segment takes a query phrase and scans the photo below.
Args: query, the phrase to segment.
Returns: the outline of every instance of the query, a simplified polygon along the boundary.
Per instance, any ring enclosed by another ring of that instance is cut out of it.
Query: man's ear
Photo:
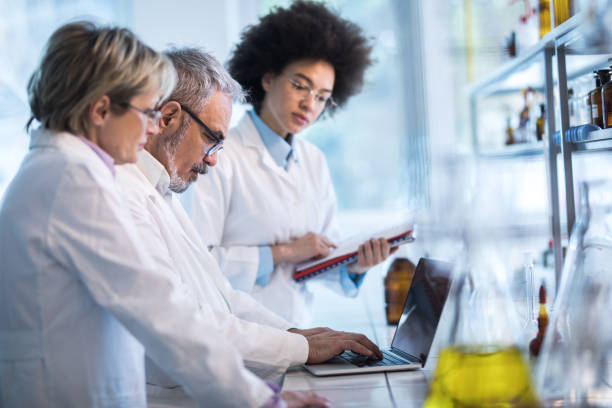
[[[162,133],[170,132],[171,134],[176,132],[180,126],[180,122],[181,114],[182,110],[180,104],[176,101],[168,101],[161,106],[160,110],[162,114],[159,125],[160,129]]]
[[[276,76],[270,72],[268,72],[263,75],[261,79],[261,84],[264,91],[268,92],[271,86],[272,82]]]
[[[111,102],[109,97],[107,95],[103,95],[103,96],[96,100],[92,102],[89,106],[88,114],[90,121],[93,126],[102,126],[108,118],[110,113]]]

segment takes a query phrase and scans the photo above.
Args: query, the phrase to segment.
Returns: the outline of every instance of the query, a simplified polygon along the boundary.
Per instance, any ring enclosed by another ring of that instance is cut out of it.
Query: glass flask
[[[451,290],[443,313],[449,313],[451,323],[440,328],[441,350],[427,399],[424,406],[429,408],[440,407],[537,407],[538,403],[526,358],[523,334],[507,281],[507,270],[487,241],[492,238],[490,234],[483,234],[480,238],[470,231],[464,239],[465,245],[462,257],[455,268]]]
[[[580,184],[579,213],[569,243],[569,248],[565,261],[558,293],[542,348],[536,371],[536,382],[540,395],[547,406],[612,406],[612,325],[609,320],[612,313],[612,181],[594,181]]]

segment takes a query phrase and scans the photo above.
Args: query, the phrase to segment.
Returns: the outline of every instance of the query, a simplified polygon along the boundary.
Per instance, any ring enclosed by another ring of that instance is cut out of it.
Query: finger
[[[332,406],[330,400],[314,392],[311,392],[304,396],[304,397],[300,402],[305,406],[322,407],[326,408]]]
[[[377,264],[382,261],[382,252],[381,243],[379,239],[372,239],[371,241],[373,254],[372,261],[373,265]],[[384,238],[381,239],[384,240]]]
[[[330,240],[326,237],[322,235],[320,237],[324,244],[328,246],[329,247],[333,248],[337,248],[337,245],[335,244]]]
[[[382,261],[383,260],[385,259],[389,256],[390,252],[390,245],[388,241],[384,238],[381,238],[381,246],[383,257]]]
[[[359,266],[365,266],[367,261],[366,259],[365,250],[365,246],[362,244],[360,244],[358,250],[358,257],[357,261]]]
[[[366,262],[364,266],[371,266],[373,257],[372,245],[371,241],[368,241],[362,245],[364,245],[364,250]]]
[[[320,243],[318,246],[318,251],[320,255],[324,257],[328,256],[331,252],[331,251],[327,245]]]
[[[375,356],[382,358],[382,353],[377,345],[371,341],[368,337],[362,334],[352,333],[356,336],[356,340],[361,344],[373,352]]]

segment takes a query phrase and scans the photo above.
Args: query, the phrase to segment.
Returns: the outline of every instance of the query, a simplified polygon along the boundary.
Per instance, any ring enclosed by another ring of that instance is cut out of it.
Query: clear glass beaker
[[[608,181],[595,181],[580,184],[579,213],[570,239],[568,252],[565,261],[558,293],[536,370],[536,381],[539,392],[546,405],[583,406],[612,406],[611,372],[612,364],[612,325],[609,320],[612,315],[612,183]]]

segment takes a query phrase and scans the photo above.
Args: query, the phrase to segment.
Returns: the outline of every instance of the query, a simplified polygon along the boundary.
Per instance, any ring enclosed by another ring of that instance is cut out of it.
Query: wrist
[[[279,263],[286,262],[288,258],[289,254],[289,249],[287,245],[285,244],[279,244],[270,246],[272,253],[273,261],[275,266],[279,264]]]

